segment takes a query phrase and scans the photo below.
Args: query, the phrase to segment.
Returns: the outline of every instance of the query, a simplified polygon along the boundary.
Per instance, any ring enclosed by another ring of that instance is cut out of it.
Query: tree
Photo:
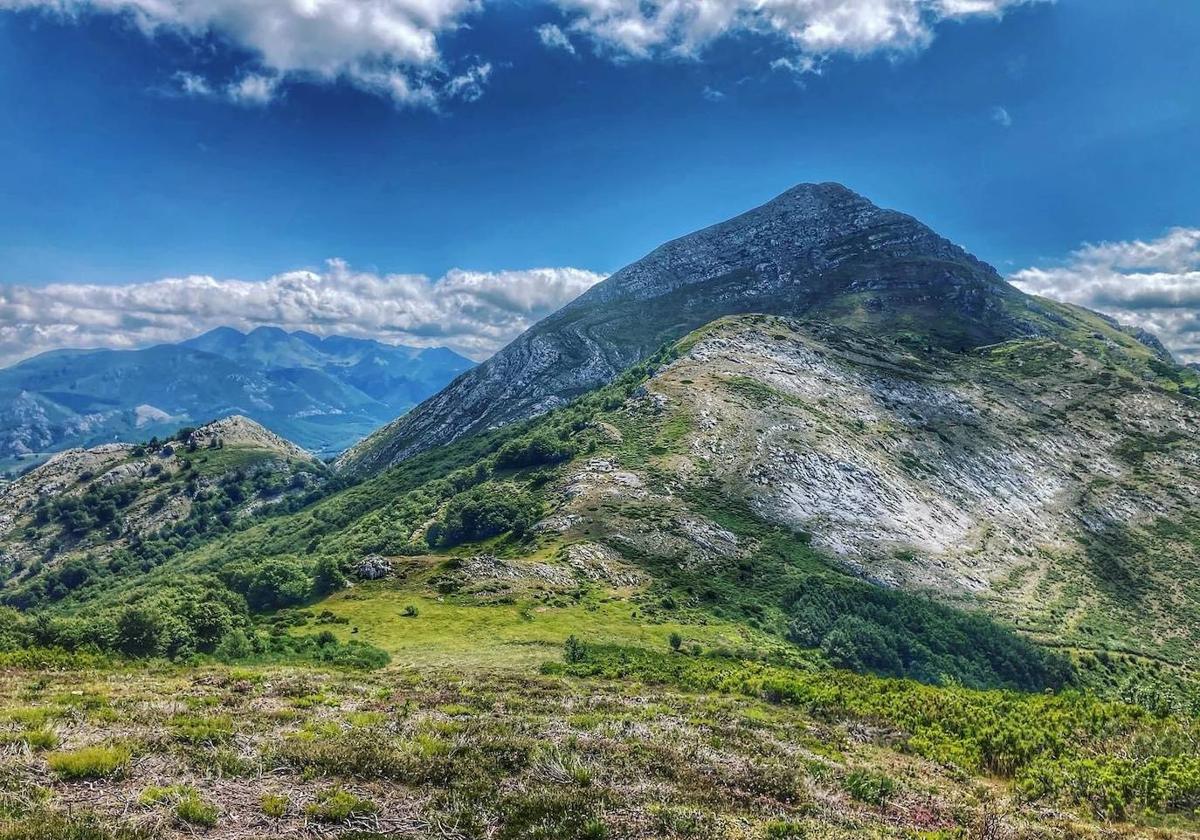
[[[300,603],[307,598],[311,590],[312,580],[307,572],[296,559],[289,557],[271,557],[259,563],[248,561],[230,564],[220,574],[230,588],[244,595],[250,608],[256,610],[268,610]]]
[[[567,663],[571,664],[575,664],[583,661],[585,655],[583,645],[573,633],[567,639],[564,646],[564,658]]]
[[[680,650],[683,640],[683,639],[680,633],[674,631],[670,633],[668,638],[669,644],[672,650],[676,652]]]
[[[239,629],[229,633],[216,648],[215,654],[220,660],[228,662],[249,658],[253,653],[253,649],[249,640],[244,631]]]
[[[152,656],[157,653],[162,629],[161,617],[145,607],[127,606],[118,615],[116,623],[116,646],[119,651],[129,656],[138,657]]]
[[[316,595],[327,595],[343,588],[347,585],[347,580],[341,569],[337,560],[330,556],[326,555],[319,558],[314,566],[312,590]]]

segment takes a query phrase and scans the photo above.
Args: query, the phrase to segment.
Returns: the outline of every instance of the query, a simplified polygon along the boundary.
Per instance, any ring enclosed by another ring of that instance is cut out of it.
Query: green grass
[[[217,824],[219,816],[219,810],[212,804],[203,800],[196,793],[189,793],[182,796],[175,805],[174,812],[176,819],[185,824],[200,827],[212,827]]]
[[[427,594],[419,584],[401,586],[385,583],[362,583],[351,590],[336,594],[319,603],[318,608],[347,619],[347,624],[329,625],[338,638],[364,640],[387,651],[398,666],[531,668],[559,650],[564,640],[572,634],[604,643],[666,649],[669,633],[678,632],[690,643],[696,641],[707,647],[721,645],[740,647],[755,639],[766,642],[765,638],[732,622],[712,621],[704,625],[666,620],[663,624],[649,624],[633,615],[639,612],[639,605],[621,598],[597,598],[563,607],[548,606],[532,599],[508,604],[481,604]],[[419,615],[411,617],[405,613],[407,606],[416,606]]]
[[[92,746],[69,751],[54,752],[47,756],[47,764],[59,779],[70,780],[97,779],[122,774],[128,769],[132,755],[131,750],[124,746]]]
[[[340,788],[318,792],[315,801],[305,806],[304,812],[316,821],[327,823],[343,823],[354,817],[374,815],[378,810],[378,806],[372,801]]]

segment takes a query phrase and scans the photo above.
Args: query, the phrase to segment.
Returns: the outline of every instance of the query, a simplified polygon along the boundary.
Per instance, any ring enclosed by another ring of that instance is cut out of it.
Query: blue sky
[[[525,269],[573,267],[603,275],[664,241],[749,208],[801,181],[839,180],[881,204],[906,210],[1008,273],[1076,267],[1083,242],[1158,243],[1173,229],[1200,228],[1200,4],[1177,0],[1020,2],[996,0],[850,0],[848,7],[915,9],[920,31],[878,31],[871,20],[813,19],[808,6],[837,6],[825,0],[775,0],[772,23],[744,17],[744,0],[725,0],[731,17],[715,24],[603,17],[599,0],[496,2],[396,0],[398,37],[381,43],[376,30],[294,27],[276,44],[232,1],[169,0],[178,15],[152,17],[148,0],[0,0],[0,285],[0,358],[6,340],[40,348],[63,342],[133,343],[212,323],[202,294],[180,304],[170,323],[139,334],[146,315],[115,291],[93,325],[41,323],[45,284],[115,287],[196,276],[256,283],[283,275],[354,276],[362,283],[396,274],[421,276],[412,294],[436,298],[439,279],[455,268],[476,305],[510,306],[507,321],[437,330],[416,316],[392,337],[445,342],[481,356],[594,280],[593,275],[517,277]],[[302,0],[269,0],[287,25]],[[1187,256],[1166,272],[1190,274],[1198,262]],[[319,0],[329,8],[354,7],[359,0]],[[415,7],[438,10],[413,22]],[[386,328],[360,330],[389,339]]]

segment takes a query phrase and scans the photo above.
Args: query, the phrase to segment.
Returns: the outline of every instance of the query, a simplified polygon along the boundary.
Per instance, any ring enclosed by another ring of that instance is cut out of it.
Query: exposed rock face
[[[445,389],[340,457],[339,468],[361,472],[381,470],[429,447],[550,410],[603,383],[668,342],[723,315],[751,312],[814,316],[895,331],[915,330],[931,344],[959,349],[1057,329],[1064,323],[1063,309],[1053,310],[1009,285],[991,268],[909,216],[880,208],[839,184],[800,185],[765,205],[733,219],[666,244],[607,279],[558,312],[540,322],[486,362],[459,377]]]

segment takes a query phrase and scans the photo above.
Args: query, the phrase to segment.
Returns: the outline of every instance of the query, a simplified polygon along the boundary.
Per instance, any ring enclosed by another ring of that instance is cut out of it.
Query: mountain
[[[433,446],[550,410],[607,381],[667,343],[721,316],[751,312],[813,317],[870,331],[881,330],[915,345],[959,350],[1028,335],[1058,335],[1081,326],[1077,310],[1025,295],[1004,281],[997,272],[908,215],[880,208],[840,184],[802,184],[747,213],[666,244],[614,274],[532,328],[487,361],[469,371],[420,406],[342,454],[337,467],[357,473],[375,472]]]
[[[0,371],[0,448],[0,463],[26,460],[68,447],[144,439],[229,414],[242,413],[319,454],[332,455],[434,392],[474,363],[444,348],[419,349],[335,336],[322,338],[306,333],[262,327],[247,333],[223,327],[186,341],[136,350],[51,351]]]

